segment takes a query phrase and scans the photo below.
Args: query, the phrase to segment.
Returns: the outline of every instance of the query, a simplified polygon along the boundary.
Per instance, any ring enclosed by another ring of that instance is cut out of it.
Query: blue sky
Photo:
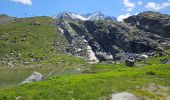
[[[50,16],[55,15],[60,12],[64,11],[68,11],[80,13],[84,14],[93,12],[100,11],[107,15],[114,16],[119,18],[123,17],[122,18],[135,14],[136,14],[143,11],[151,10],[156,11],[167,14],[170,14],[170,0],[0,0],[0,13],[3,14],[7,14],[11,16],[20,17],[39,16],[43,15]]]

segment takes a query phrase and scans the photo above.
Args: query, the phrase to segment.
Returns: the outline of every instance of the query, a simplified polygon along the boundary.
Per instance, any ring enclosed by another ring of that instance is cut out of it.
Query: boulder
[[[139,55],[141,54],[137,54],[135,58],[135,60],[141,61],[145,59],[149,58],[149,56],[144,54]]]
[[[165,63],[166,64],[170,64],[170,60]]]
[[[127,59],[125,60],[126,66],[132,67],[133,65],[134,67],[135,62],[134,58],[129,58],[131,59]]]
[[[141,55],[141,59],[147,59],[148,57],[148,55],[143,55],[145,54]]]
[[[113,56],[109,54],[108,54],[105,52],[96,52],[96,55],[98,59],[102,61],[113,60]]]
[[[112,96],[111,100],[139,100],[136,96],[130,93],[125,93],[127,92],[123,93],[112,94]]]
[[[43,80],[43,75],[41,73],[34,71],[31,76],[30,76],[24,80],[21,84],[29,83]]]

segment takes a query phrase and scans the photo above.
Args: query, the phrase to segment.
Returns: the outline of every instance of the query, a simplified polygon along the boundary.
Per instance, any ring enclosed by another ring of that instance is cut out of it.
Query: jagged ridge
[[[75,19],[76,20],[77,19],[85,21],[86,20],[107,20],[116,21],[116,18],[115,17],[111,17],[103,14],[104,13],[98,12],[91,13],[85,14],[85,15],[72,12],[68,12],[67,11],[60,13],[56,16],[52,17],[58,19],[64,18],[65,19]]]

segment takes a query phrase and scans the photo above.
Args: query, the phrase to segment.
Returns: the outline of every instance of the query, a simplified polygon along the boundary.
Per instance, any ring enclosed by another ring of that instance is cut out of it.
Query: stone
[[[8,63],[9,68],[10,67],[14,67],[14,65],[12,61],[11,61],[9,62]]]
[[[147,59],[148,57],[148,55],[144,55],[144,54],[140,56],[142,60],[143,59]]]
[[[25,99],[21,96],[18,96],[18,98],[17,96],[15,100],[21,100]]]
[[[166,64],[170,64],[170,60],[168,60],[164,63]]]
[[[124,92],[125,93],[120,93],[112,94],[112,96],[111,100],[139,100],[136,96],[130,93]]]
[[[31,76],[30,76],[24,80],[21,84],[29,83],[43,80],[43,75],[41,73],[34,71]]]
[[[160,62],[163,64],[170,64],[170,60],[166,59],[160,59]]]
[[[135,65],[135,61],[134,58],[130,58],[132,59],[126,59],[125,64],[126,62],[126,66],[133,67]]]

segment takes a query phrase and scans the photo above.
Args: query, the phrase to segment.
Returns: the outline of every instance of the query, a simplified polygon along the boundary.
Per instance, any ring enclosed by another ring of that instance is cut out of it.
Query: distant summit
[[[90,13],[85,15],[83,15],[89,19],[87,20],[116,20],[116,18],[115,17],[111,17],[103,14],[103,13],[99,11],[98,12]]]
[[[60,13],[56,16],[53,18],[60,19],[64,18],[67,19],[76,19],[83,20],[87,20],[87,18],[80,14],[72,12],[68,12],[67,11]]]
[[[63,19],[71,19],[76,20],[74,19],[84,20],[82,21],[87,20],[110,20],[114,21],[117,19],[115,17],[111,17],[103,14],[104,13],[98,12],[90,13],[86,14],[82,15],[84,14],[73,13],[75,12],[69,12],[65,11],[65,12],[60,13],[56,16],[52,17],[54,18],[59,19],[65,18]]]

